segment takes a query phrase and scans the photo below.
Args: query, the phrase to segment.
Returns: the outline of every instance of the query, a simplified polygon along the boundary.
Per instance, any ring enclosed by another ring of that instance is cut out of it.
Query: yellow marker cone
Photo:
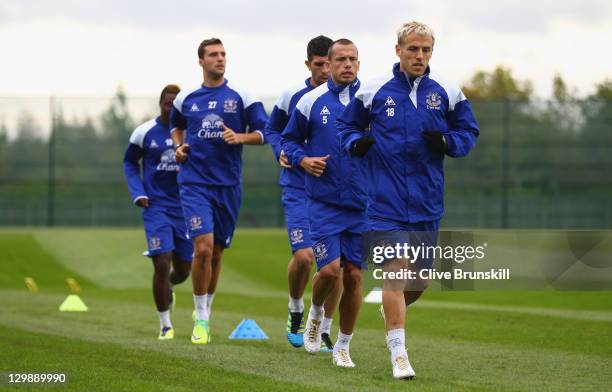
[[[73,278],[68,278],[67,277],[66,282],[72,292],[77,294],[81,292],[81,288],[77,281]]]
[[[70,294],[63,302],[59,307],[59,310],[63,312],[83,312],[89,310],[85,304],[78,295],[74,294]]]
[[[27,287],[30,292],[35,293],[39,291],[38,285],[36,283],[33,278],[29,277],[25,277],[24,280],[25,283]]]

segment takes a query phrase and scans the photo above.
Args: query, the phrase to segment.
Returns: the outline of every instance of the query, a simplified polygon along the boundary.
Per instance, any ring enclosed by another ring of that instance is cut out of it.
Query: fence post
[[[509,153],[510,131],[509,127],[510,119],[510,100],[506,97],[503,102],[502,125],[502,143],[501,150],[502,148],[501,165],[501,228],[508,228],[508,193],[509,181],[508,177],[509,165]]]
[[[51,117],[50,124],[51,126],[48,144],[48,186],[47,209],[47,226],[52,227],[55,223],[54,217],[55,217],[54,211],[55,187],[55,149],[56,129],[55,96],[50,96],[50,113]]]

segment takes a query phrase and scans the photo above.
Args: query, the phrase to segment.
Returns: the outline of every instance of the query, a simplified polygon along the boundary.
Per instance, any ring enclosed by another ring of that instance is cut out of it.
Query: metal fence
[[[446,195],[446,214],[442,223],[444,227],[583,228],[612,228],[612,105],[608,102],[585,100],[569,102],[542,101],[528,102],[472,102],[481,130],[477,146],[468,157],[459,159],[447,158],[445,163]],[[155,97],[126,97],[120,94],[114,97],[58,97],[0,98],[0,225],[95,226],[131,226],[140,224],[139,210],[131,204],[122,172],[122,156],[132,129],[138,124],[155,116],[158,110]],[[243,200],[239,221],[240,226],[282,226],[284,221],[277,182],[278,170],[269,147],[249,146],[244,148],[243,182]],[[267,110],[271,109],[274,99],[264,101]]]

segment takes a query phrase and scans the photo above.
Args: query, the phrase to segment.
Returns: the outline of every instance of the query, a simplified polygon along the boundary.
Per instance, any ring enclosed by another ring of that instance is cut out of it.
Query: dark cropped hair
[[[333,42],[331,46],[329,47],[327,56],[330,61],[332,60],[332,55],[334,46],[338,44],[339,45],[354,45],[354,43],[350,40],[345,38],[341,38]]]
[[[206,39],[202,41],[198,47],[198,58],[202,59],[204,56],[206,46],[220,44],[222,45],[222,41],[220,39],[216,38],[209,38],[211,39]]]
[[[333,44],[333,40],[326,36],[320,35],[310,40],[307,46],[307,57],[308,61],[312,60],[314,56],[327,56],[329,48]]]
[[[180,88],[178,85],[174,84],[169,84],[165,86],[161,92],[159,102],[161,103],[162,100],[165,94],[170,93],[177,94],[180,92]]]

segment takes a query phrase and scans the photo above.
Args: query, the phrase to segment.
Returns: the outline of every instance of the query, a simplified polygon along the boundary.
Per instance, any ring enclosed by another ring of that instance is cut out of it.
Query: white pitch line
[[[475,311],[498,312],[525,314],[537,316],[555,317],[569,319],[595,321],[601,321],[612,322],[612,312],[606,311],[588,311],[563,309],[543,308],[515,306],[489,305],[429,300],[419,300],[411,306],[419,308],[449,309]]]

